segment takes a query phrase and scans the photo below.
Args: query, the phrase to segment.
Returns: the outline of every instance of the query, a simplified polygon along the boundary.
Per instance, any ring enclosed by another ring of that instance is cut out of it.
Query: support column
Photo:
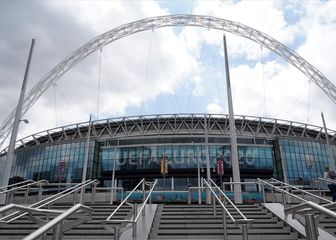
[[[333,153],[330,146],[328,132],[327,134],[327,129],[323,113],[322,111],[321,114],[322,119],[325,132],[325,135],[327,147],[327,152],[329,160],[330,168],[330,170],[331,168],[334,172],[336,167],[335,163],[335,160],[333,154]]]
[[[238,182],[241,182],[240,173],[239,163],[238,159],[237,140],[235,126],[235,122],[233,109],[232,96],[230,79],[229,66],[227,53],[226,38],[224,34],[223,38],[224,46],[224,54],[225,62],[226,76],[227,94],[228,98],[229,120],[230,127],[231,149],[231,159],[233,175],[233,182],[235,182],[234,187],[234,199],[235,203],[242,203],[241,186]]]
[[[89,153],[90,143],[91,125],[91,114],[89,120],[88,133],[87,140],[86,142],[84,156],[83,170],[82,175],[82,183],[86,181],[87,169]],[[81,190],[80,201],[81,204],[83,204],[85,192],[85,188],[84,186]]]
[[[7,186],[9,181],[11,170],[12,164],[14,160],[14,153],[16,140],[19,128],[19,124],[21,119],[22,113],[22,108],[23,106],[26,89],[28,78],[28,77],[32,55],[35,43],[35,39],[32,39],[31,46],[29,53],[28,59],[25,72],[21,90],[18,105],[16,109],[16,111],[11,135],[7,154],[5,162],[4,167],[2,170],[3,175],[2,176],[1,182],[1,186]],[[1,194],[3,195],[0,195],[0,204],[5,204],[5,194]],[[2,190],[6,192],[6,189]]]
[[[208,185],[212,184],[210,182],[211,177],[210,168],[209,150],[208,137],[208,130],[207,121],[207,117],[205,114],[204,118],[205,136],[205,144],[206,158],[207,178],[207,182],[210,184]],[[206,190],[206,200],[207,204],[211,204],[211,193],[209,189],[207,187]]]

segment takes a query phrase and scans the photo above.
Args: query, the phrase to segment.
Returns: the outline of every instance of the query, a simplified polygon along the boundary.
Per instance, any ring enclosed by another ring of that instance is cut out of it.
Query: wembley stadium
[[[115,178],[115,185],[130,191],[142,178],[151,179],[159,179],[157,190],[185,190],[187,186],[197,186],[198,173],[202,178],[206,176],[206,162],[209,158],[211,178],[218,182],[221,176],[226,183],[232,181],[231,154],[228,115],[181,114],[174,115],[156,115],[113,118],[91,122],[90,132],[88,136],[89,122],[78,123],[53,129],[45,130],[22,139],[17,142],[16,157],[11,170],[11,183],[29,179],[38,180],[44,179],[50,182],[81,182],[86,142],[90,136],[90,146],[88,158],[87,178],[99,179],[102,186],[111,187],[111,181]],[[313,179],[323,176],[324,169],[328,164],[328,151],[325,134],[323,128],[302,123],[276,119],[245,116],[235,116],[239,162],[242,181],[248,182],[259,178],[268,179],[272,177],[292,184],[311,185]],[[168,162],[167,172],[163,174],[160,170],[160,162],[165,157]],[[329,139],[334,152],[336,143],[334,131],[329,130]],[[224,167],[222,176],[216,171],[216,162],[219,160],[223,162]],[[0,159],[4,162],[5,152]]]

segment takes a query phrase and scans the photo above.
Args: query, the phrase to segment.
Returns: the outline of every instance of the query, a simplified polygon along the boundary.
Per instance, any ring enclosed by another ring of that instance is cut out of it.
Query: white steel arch
[[[182,15],[172,15],[151,17],[122,25],[98,36],[70,54],[65,59],[52,69],[26,94],[22,112],[23,116],[28,110],[46,90],[56,82],[60,77],[90,54],[116,40],[138,32],[165,27],[180,26],[191,26],[208,28],[226,31],[251,40],[269,49],[294,66],[304,74],[314,83],[336,104],[336,87],[317,69],[295,52],[270,36],[255,29],[249,27],[243,24],[211,16],[195,15]],[[15,108],[4,121],[0,128],[0,148],[1,148],[11,129],[14,120]]]

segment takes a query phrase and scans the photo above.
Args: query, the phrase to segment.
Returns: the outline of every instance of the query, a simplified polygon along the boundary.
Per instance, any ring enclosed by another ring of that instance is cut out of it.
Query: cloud
[[[151,102],[173,97],[186,93],[179,101],[200,112],[226,113],[226,91],[224,81],[222,35],[220,31],[189,27],[177,28],[160,29],[138,33],[111,43],[102,50],[102,60],[100,77],[99,118],[104,118],[123,115],[134,115],[133,109],[146,109]],[[47,72],[73,51],[100,34],[126,23],[151,16],[169,14],[169,7],[162,8],[158,1],[98,1],[93,5],[88,1],[34,1],[27,3],[23,1],[1,2],[0,13],[0,28],[2,32],[0,40],[0,79],[1,83],[0,120],[3,120],[16,105],[21,84],[31,37],[37,37],[37,42],[32,63],[29,81],[29,88],[36,84]],[[296,69],[264,48],[264,65],[262,65],[260,46],[246,39],[228,33],[228,43],[234,108],[235,114],[266,116],[306,122],[321,125],[320,111],[324,110],[328,127],[336,129],[334,105],[320,89],[309,83],[306,77]],[[335,1],[284,2],[268,1],[214,1],[193,1],[191,13],[210,15],[242,23],[268,34],[295,50],[333,81],[336,75],[334,64],[336,56],[332,51],[336,36]],[[90,113],[96,114],[97,110],[99,67],[100,54],[98,50],[63,76],[57,83],[57,87],[48,89],[27,114],[31,124],[21,127],[20,137],[58,125],[74,123],[80,121],[87,121]],[[151,111],[170,112],[169,104],[163,103]],[[55,119],[55,101],[54,94],[56,94],[56,105],[57,119]],[[217,52],[205,55],[204,51]],[[308,117],[308,100],[310,96],[309,111]]]

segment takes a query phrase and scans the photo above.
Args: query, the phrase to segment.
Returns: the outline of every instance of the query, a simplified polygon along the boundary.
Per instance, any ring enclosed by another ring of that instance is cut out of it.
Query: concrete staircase
[[[217,215],[213,216],[212,205],[159,205],[157,211],[152,227],[150,236],[150,240],[169,239],[173,240],[180,239],[223,239],[222,210],[217,206]],[[257,240],[276,240],[299,239],[299,234],[277,217],[276,217],[262,206],[260,205],[238,205],[238,207],[248,219],[254,219],[248,230],[249,240],[253,239]],[[242,232],[240,228],[230,220],[227,215],[228,239],[242,239]],[[239,217],[234,212],[232,207],[228,207],[230,212],[232,212],[234,217]]]
[[[336,220],[333,219],[329,217],[322,217],[319,222],[318,226],[332,235],[336,238]]]
[[[92,215],[92,219],[80,225],[75,228],[64,233],[63,238],[64,240],[69,239],[114,239],[113,234],[107,231],[100,222],[108,217],[117,206],[106,203],[93,204],[95,205],[87,204],[86,205],[93,208],[94,212]],[[20,219],[8,224],[2,223],[0,225],[0,240],[11,240],[22,239],[38,228],[39,226],[36,224],[26,216],[25,216]],[[124,206],[119,209],[114,219],[129,219],[132,215],[132,208],[129,206]],[[52,209],[67,209],[71,207],[63,204],[53,205]],[[50,232],[47,239],[51,239],[52,232]],[[76,219],[74,218],[70,218],[69,220]]]

